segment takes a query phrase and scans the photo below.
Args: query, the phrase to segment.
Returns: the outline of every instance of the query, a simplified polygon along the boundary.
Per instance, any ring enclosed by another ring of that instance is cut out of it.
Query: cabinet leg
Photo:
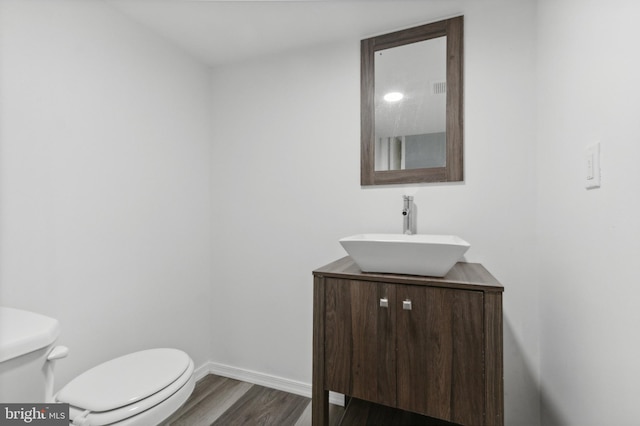
[[[312,426],[327,426],[329,423],[329,392],[324,390],[317,391],[314,388],[312,399]]]
[[[313,336],[313,356],[312,379],[312,426],[328,426],[329,420],[329,392],[324,389],[325,380],[324,363],[324,329],[325,297],[324,278],[317,276],[314,279]]]

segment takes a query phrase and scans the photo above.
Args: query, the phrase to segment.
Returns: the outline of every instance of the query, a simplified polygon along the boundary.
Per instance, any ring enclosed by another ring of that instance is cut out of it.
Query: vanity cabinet
[[[403,275],[362,273],[348,256],[314,271],[313,426],[328,424],[328,390],[352,397],[429,416],[462,425],[503,425],[502,340],[502,286],[479,264],[459,263],[443,278],[424,277]]]

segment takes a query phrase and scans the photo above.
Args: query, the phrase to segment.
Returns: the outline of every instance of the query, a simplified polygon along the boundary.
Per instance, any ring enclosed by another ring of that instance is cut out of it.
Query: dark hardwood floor
[[[305,397],[216,375],[208,375],[197,383],[193,393],[184,405],[172,416],[161,425],[163,426],[311,426],[311,399]],[[346,410],[341,406],[330,405],[330,426],[371,426],[412,425],[441,426],[453,424],[415,414],[405,412],[355,399],[351,399]]]
[[[361,400],[352,398],[348,404],[345,412],[340,421],[340,426],[360,426],[364,425],[369,426],[434,426],[458,426],[456,424],[433,418],[376,404]]]
[[[305,397],[216,375],[208,375],[197,383],[193,393],[181,409],[163,423],[163,426],[208,426],[212,425],[221,426],[237,425],[284,426],[311,426],[311,399]],[[338,425],[345,408],[331,405],[330,416],[332,425]]]

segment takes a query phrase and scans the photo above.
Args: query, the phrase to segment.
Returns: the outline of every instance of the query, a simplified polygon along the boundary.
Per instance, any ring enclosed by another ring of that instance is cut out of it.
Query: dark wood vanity
[[[502,300],[503,286],[480,264],[458,262],[444,278],[362,272],[350,257],[345,257],[314,271],[313,346],[313,376],[312,417],[314,426],[328,425],[329,391],[463,425],[503,425],[503,377]]]

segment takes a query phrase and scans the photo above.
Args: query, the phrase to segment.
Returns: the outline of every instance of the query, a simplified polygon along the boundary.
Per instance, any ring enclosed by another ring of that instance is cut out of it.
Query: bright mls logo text
[[[52,425],[65,424],[68,418],[68,404],[2,404],[3,409],[0,413],[4,414],[4,418],[0,420],[0,424],[15,425],[24,424],[45,425]]]

